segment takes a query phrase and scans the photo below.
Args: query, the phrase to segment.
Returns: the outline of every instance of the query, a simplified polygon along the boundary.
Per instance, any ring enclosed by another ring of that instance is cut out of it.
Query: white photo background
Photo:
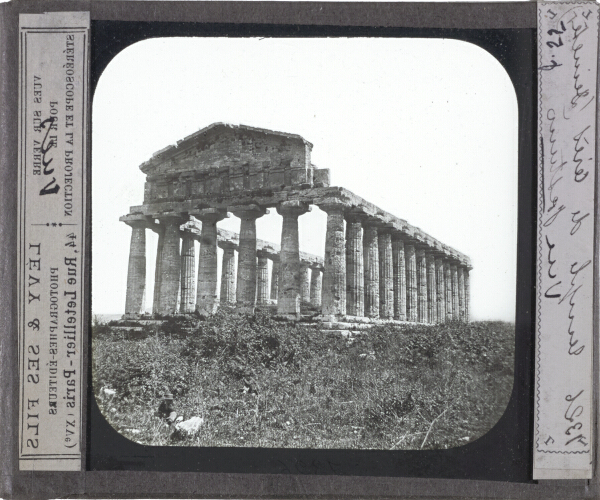
[[[517,220],[517,98],[508,74],[494,57],[474,44],[448,39],[334,38],[306,39],[159,38],[140,42],[118,53],[101,75],[93,100],[92,209],[92,313],[121,315],[124,311],[129,247],[131,229],[118,220],[133,205],[142,205],[145,177],[137,167],[159,150],[212,123],[227,122],[298,134],[313,144],[312,162],[319,168],[330,168],[332,185],[344,187],[471,257],[474,269],[471,273],[471,319],[514,321],[515,309]],[[323,256],[327,216],[315,207],[300,219],[300,250]],[[281,219],[273,209],[271,214],[257,220],[258,238],[280,243]],[[154,277],[157,236],[147,231],[147,277]],[[219,227],[239,232],[239,220],[233,216],[219,223]],[[148,279],[146,308],[151,310],[152,279]]]

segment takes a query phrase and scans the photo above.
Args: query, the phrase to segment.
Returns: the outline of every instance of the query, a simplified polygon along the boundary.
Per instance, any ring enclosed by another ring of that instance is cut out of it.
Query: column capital
[[[299,200],[292,200],[279,203],[276,208],[278,213],[283,216],[298,216],[302,215],[307,212],[311,211],[311,207],[308,203],[297,201]]]
[[[251,204],[247,205],[237,205],[228,207],[228,210],[241,219],[248,220],[254,220],[263,216],[264,215],[269,213],[269,210],[263,207],[259,206],[255,204]]]
[[[170,223],[179,225],[183,224],[189,220],[189,214],[182,212],[164,212],[160,213],[150,215],[154,219],[158,219],[162,223]]]
[[[218,245],[221,249],[226,250],[230,249],[234,250],[238,249],[238,244],[232,241],[220,240],[219,242],[218,240]]]
[[[351,223],[359,223],[363,224],[366,220],[367,221],[369,217],[365,213],[361,212],[351,211],[346,211],[345,216],[345,218],[346,222]]]
[[[229,217],[226,209],[208,208],[190,212],[190,216],[191,215],[202,222],[211,223],[215,223]]]
[[[320,208],[320,209],[329,214],[335,214],[344,213],[349,208],[347,204],[341,200],[335,199],[327,199],[315,204]]]
[[[265,258],[269,259],[274,260],[276,253],[275,255],[274,251],[267,248],[262,248],[264,249],[258,249],[257,252],[257,257],[261,258]]]
[[[144,227],[144,228],[148,227],[151,223],[146,215],[139,214],[129,214],[122,216],[118,219],[133,228],[139,228]]]

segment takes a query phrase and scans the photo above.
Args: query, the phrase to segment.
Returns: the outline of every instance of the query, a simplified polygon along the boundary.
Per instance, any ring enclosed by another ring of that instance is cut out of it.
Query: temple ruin
[[[220,303],[227,303],[249,312],[262,305],[276,304],[277,314],[289,317],[300,317],[300,302],[308,302],[321,311],[322,319],[363,318],[429,323],[469,319],[469,273],[472,268],[468,257],[344,188],[330,186],[329,170],[316,168],[311,162],[312,143],[297,135],[245,126],[215,123],[154,154],[140,169],[146,176],[143,205],[130,207],[130,213],[119,219],[132,227],[125,313],[126,318],[139,317],[145,310],[146,270],[146,230],[150,229],[159,235],[154,281],[153,313],[162,315],[197,312],[208,314],[216,311]],[[300,252],[298,218],[309,211],[314,204],[328,214],[324,258]],[[280,245],[257,239],[256,220],[267,213],[269,208],[275,208],[283,219]],[[239,234],[219,229],[216,225],[230,213],[241,219]],[[220,291],[218,289],[218,246],[223,249]],[[195,256],[195,239],[200,241],[199,258]],[[268,259],[273,261],[271,280],[268,275]],[[237,275],[233,274],[237,252]]]

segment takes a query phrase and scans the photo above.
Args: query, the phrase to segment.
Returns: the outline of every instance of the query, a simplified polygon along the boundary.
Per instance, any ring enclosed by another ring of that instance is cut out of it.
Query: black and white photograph
[[[515,88],[502,64],[486,50],[469,42],[445,38],[272,38],[174,37],[142,40],[119,52],[100,75],[92,103],[92,209],[91,350],[92,392],[105,420],[126,439],[148,446],[387,450],[451,449],[472,443],[489,432],[503,415],[514,388],[517,267],[518,109]]]

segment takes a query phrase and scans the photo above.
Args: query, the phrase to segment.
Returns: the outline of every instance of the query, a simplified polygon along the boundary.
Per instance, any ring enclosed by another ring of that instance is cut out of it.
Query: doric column
[[[217,310],[219,301],[217,293],[218,271],[217,236],[217,222],[228,216],[227,212],[221,209],[207,208],[192,214],[202,222],[200,245],[196,302],[196,311],[203,315],[212,314]]]
[[[298,316],[300,313],[300,304],[301,296],[299,242],[298,221],[298,217],[311,209],[307,204],[297,201],[287,201],[280,204],[277,208],[278,213],[283,216],[282,227],[280,258],[280,278],[278,290],[278,296],[277,313],[284,315],[294,315]]]
[[[379,310],[381,318],[388,319],[393,319],[394,315],[394,308],[393,261],[392,252],[393,254],[392,244],[391,231],[387,229],[383,229],[378,232],[379,268],[379,300],[380,306]]]
[[[185,222],[185,218],[178,216],[167,215],[162,215],[158,218],[165,227],[164,232],[164,240],[162,246],[160,269],[160,279],[159,314],[164,315],[173,314],[177,312],[177,304],[180,285],[181,267],[180,244],[180,231],[179,226]]]
[[[324,271],[322,289],[322,314],[329,316],[342,316],[346,314],[346,256],[345,247],[344,216],[345,206],[337,200],[333,200],[329,203],[320,204],[319,208],[328,214],[325,248]]]
[[[433,323],[437,322],[437,294],[436,277],[435,256],[430,253],[426,253],[427,269],[427,303],[428,319],[429,323]]]
[[[452,275],[450,263],[448,261],[444,261],[445,287],[445,295],[446,317],[446,321],[453,321],[453,314],[452,287]]]
[[[453,319],[460,320],[460,316],[458,296],[458,278],[457,267],[455,264],[451,264],[450,269],[451,269],[452,289],[452,299]]]
[[[271,279],[271,285],[270,296],[271,300],[278,300],[278,291],[280,276],[280,259],[279,257],[273,260]]]
[[[126,216],[128,220],[121,219],[132,228],[128,266],[126,297],[125,312],[126,315],[138,315],[144,313],[145,305],[146,271],[146,227],[147,223],[145,217],[137,218],[134,216]]]
[[[417,322],[417,313],[418,309],[417,304],[417,268],[415,247],[409,244],[405,244],[406,274],[406,289],[407,291],[406,300],[407,320],[411,322]]]
[[[236,301],[236,295],[235,254],[236,245],[232,242],[223,242],[218,245],[223,249],[221,281],[220,296],[220,303],[223,304],[234,305]]]
[[[321,307],[321,303],[322,301],[321,297],[322,283],[322,272],[320,268],[316,267],[312,267],[311,270],[310,295],[310,301],[313,306],[317,307]]]
[[[465,321],[468,322],[470,321],[470,276],[470,272],[469,268],[464,268],[464,278],[465,300]]]
[[[445,282],[444,267],[443,260],[440,258],[435,259],[436,279],[436,285],[437,291],[436,295],[437,309],[437,321],[441,323],[446,321],[445,294]]]
[[[353,316],[364,316],[364,271],[363,248],[363,232],[361,218],[351,214],[346,217],[346,304],[347,314]]]
[[[301,301],[305,303],[310,303],[310,281],[311,283],[310,275],[311,277],[309,265],[306,263],[301,262],[300,267],[300,277]]]
[[[256,300],[256,269],[257,261],[256,254],[257,248],[256,243],[256,219],[264,215],[268,211],[256,205],[242,206],[230,207],[230,211],[235,215],[241,219],[239,238],[238,264],[237,277],[236,300],[238,308],[245,312],[253,312]]]
[[[428,321],[427,288],[427,264],[424,249],[419,249],[416,254],[417,264],[417,321],[420,323],[427,323]]]
[[[268,257],[267,254],[261,251],[257,251],[257,305],[264,305],[268,303],[270,289],[269,291]]]
[[[459,313],[459,317],[460,321],[465,321],[465,303],[464,272],[464,268],[461,266],[457,266],[458,286],[458,297]]]
[[[373,318],[379,318],[379,261],[378,238],[378,230],[375,225],[365,222],[364,227],[364,249],[363,253],[364,259],[364,268],[365,308],[365,316]]]
[[[396,234],[392,234],[392,251],[393,273],[394,310],[394,319],[404,321],[407,319],[406,312],[406,267],[404,245],[404,241]]]
[[[195,311],[196,293],[196,280],[195,257],[195,238],[190,232],[184,232],[182,236],[181,255],[181,297],[179,310],[183,313],[191,313]]]
[[[164,245],[164,238],[165,228],[163,224],[160,224],[153,226],[153,230],[158,233],[158,238],[156,259],[155,266],[154,288],[153,297],[153,308],[152,310],[153,314],[159,314],[161,309],[160,304],[160,297],[161,279],[162,275],[161,271],[162,259],[162,253]]]

